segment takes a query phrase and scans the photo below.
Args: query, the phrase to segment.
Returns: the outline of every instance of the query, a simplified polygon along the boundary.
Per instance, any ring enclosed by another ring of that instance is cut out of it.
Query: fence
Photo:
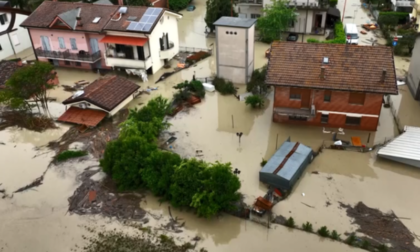
[[[207,52],[211,54],[212,54],[213,50],[213,49],[206,48],[186,47],[180,46],[179,49],[180,52],[193,53],[202,51]]]

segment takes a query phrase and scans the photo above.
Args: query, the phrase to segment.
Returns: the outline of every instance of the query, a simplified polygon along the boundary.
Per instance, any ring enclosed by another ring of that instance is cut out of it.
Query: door
[[[53,65],[57,67],[59,66],[59,61],[57,60],[53,60]]]
[[[321,28],[322,24],[322,19],[323,15],[321,14],[316,14],[315,21],[315,27],[317,28]]]
[[[306,89],[302,89],[301,92],[301,108],[308,109],[310,108],[310,99],[311,91]]]
[[[90,41],[91,50],[92,54],[99,52],[99,47],[98,40],[95,38],[91,38]],[[93,68],[97,68],[97,69],[101,68],[101,60],[99,60],[92,65]]]
[[[50,45],[49,38],[46,36],[41,36],[41,41],[43,50],[47,51],[51,51],[51,47]]]

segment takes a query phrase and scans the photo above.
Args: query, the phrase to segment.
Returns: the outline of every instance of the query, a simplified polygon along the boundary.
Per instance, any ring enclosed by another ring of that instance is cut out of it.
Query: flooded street
[[[69,129],[70,125],[57,124],[58,128],[39,133],[13,128],[0,132],[0,151],[3,163],[0,167],[0,188],[5,190],[5,197],[0,200],[0,251],[9,252],[31,251],[36,252],[67,252],[77,244],[83,245],[84,225],[129,231],[131,229],[116,221],[97,216],[69,215],[68,210],[68,199],[81,183],[76,177],[88,166],[97,165],[97,161],[90,158],[49,166],[54,153],[44,147],[49,141],[57,140]],[[274,206],[273,214],[294,218],[298,226],[307,221],[312,223],[315,231],[323,225],[342,234],[359,229],[338,203],[355,204],[360,201],[373,208],[377,208],[384,212],[393,211],[412,232],[420,235],[420,202],[415,200],[420,187],[420,170],[394,162],[377,159],[375,151],[367,153],[324,149],[309,166],[288,198]],[[276,124],[272,122],[273,102],[273,91],[267,97],[264,108],[252,110],[233,96],[224,96],[217,93],[208,93],[202,102],[187,110],[182,111],[168,121],[172,124],[169,131],[175,133],[176,140],[172,145],[174,151],[185,157],[195,157],[211,162],[232,162],[232,167],[241,170],[239,177],[242,184],[240,192],[244,194],[246,203],[250,204],[267,192],[267,186],[259,182],[260,161],[269,159],[282,143],[290,136],[292,142],[300,142],[316,150],[323,145],[332,144],[332,133],[324,133],[323,128]],[[211,251],[232,251],[251,252],[263,250],[276,252],[280,248],[295,252],[318,251],[332,252],[341,251],[363,251],[332,240],[274,224],[268,229],[261,225],[225,214],[210,220],[198,218],[193,213],[172,208],[172,215],[183,219],[186,223],[182,233],[176,234],[168,233],[178,241],[188,242],[197,235],[203,239],[197,245]],[[394,121],[393,112],[398,118],[399,125],[420,126],[420,118],[412,115],[420,113],[420,104],[413,99],[407,88],[399,85],[400,95],[390,97],[394,108],[382,108],[378,130],[374,132],[347,130],[339,139],[348,140],[353,136],[360,137],[364,145],[371,146],[380,144],[398,135],[398,126]],[[215,73],[216,61],[215,54],[187,69],[183,70],[156,84],[161,75],[172,70],[162,69],[143,84],[138,78],[129,77],[143,89],[158,87],[150,95],[142,94],[129,104],[128,108],[138,108],[159,94],[170,99],[174,92],[173,86],[188,79],[212,77]],[[215,49],[214,38],[206,38],[204,31],[205,0],[195,1],[196,10],[192,12],[183,11],[183,18],[179,20],[180,46]],[[169,220],[168,204],[147,193],[140,206],[145,210],[150,221],[146,226],[159,227]],[[73,86],[79,80],[93,81],[98,78],[98,73],[60,68],[57,71],[61,85]],[[52,102],[50,108],[54,117],[62,113],[65,107],[60,103],[72,95],[60,86],[50,92],[50,97],[56,98],[58,102]],[[367,19],[367,14],[355,2],[347,0],[345,16],[357,15],[355,21]],[[255,69],[263,66],[268,62],[264,55],[269,45],[255,42]],[[43,185],[20,193],[12,193],[44,174]],[[403,74],[408,68],[408,59],[396,57],[397,74]],[[339,0],[338,7],[341,11],[344,6],[344,1]],[[244,133],[240,141],[235,134],[239,132]],[[241,85],[238,93],[245,93],[245,88]],[[202,150],[202,156],[196,156],[196,150]],[[351,22],[353,18],[345,18],[343,22]],[[171,61],[172,68],[176,66],[176,60]],[[415,245],[420,246],[417,239]]]

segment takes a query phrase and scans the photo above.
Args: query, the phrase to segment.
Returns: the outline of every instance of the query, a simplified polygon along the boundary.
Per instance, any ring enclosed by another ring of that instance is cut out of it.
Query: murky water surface
[[[420,190],[420,170],[392,162],[377,159],[375,153],[362,153],[347,151],[324,150],[307,169],[289,198],[275,206],[274,213],[293,217],[298,225],[307,221],[312,222],[315,229],[324,225],[341,233],[353,231],[358,227],[353,225],[343,209],[338,208],[338,202],[352,204],[362,201],[370,207],[374,207],[386,212],[392,210],[400,217],[409,218],[401,220],[412,231],[420,235],[420,204],[416,193]],[[269,159],[278,147],[289,137],[294,141],[298,141],[316,150],[322,145],[332,142],[332,133],[324,133],[323,128],[291,126],[271,123],[273,93],[267,97],[265,108],[258,110],[252,110],[232,96],[225,96],[208,92],[203,102],[171,119],[171,131],[175,132],[178,139],[173,143],[174,150],[184,156],[195,157],[197,150],[203,150],[203,156],[197,157],[209,161],[231,162],[233,167],[240,170],[241,189],[247,203],[252,204],[256,197],[264,195],[267,189],[259,180],[258,174],[262,159]],[[127,230],[117,223],[100,217],[68,215],[67,210],[67,199],[79,185],[75,177],[86,167],[97,162],[93,161],[67,162],[59,167],[51,166],[45,174],[43,185],[0,200],[0,251],[16,251],[53,252],[69,251],[74,244],[82,244],[83,225],[114,227]],[[172,209],[172,215],[185,219],[185,232],[174,236],[180,241],[190,241],[196,234],[204,239],[198,245],[206,247],[210,251],[277,251],[280,247],[288,251],[356,251],[345,245],[275,225],[268,229],[260,225],[225,215],[211,220],[201,219],[189,212]],[[13,128],[0,132],[0,155],[2,162],[0,169],[0,189],[5,189],[8,194],[30,183],[46,170],[54,154],[42,147],[49,141],[58,139],[69,127],[60,124],[58,129],[37,133]],[[192,67],[176,74],[157,84],[154,82],[168,69],[163,69],[143,83],[136,78],[131,78],[143,88],[159,87],[149,95],[144,94],[129,104],[129,108],[139,107],[152,98],[161,95],[170,98],[174,92],[173,86],[185,80],[190,80],[195,73],[197,79],[212,76],[215,71],[215,57],[211,56]],[[214,39],[205,37],[204,25],[205,1],[194,1],[197,8],[194,12],[183,12],[184,16],[179,22],[180,30],[180,45],[201,48],[214,48]],[[371,146],[396,136],[398,131],[393,119],[391,109],[382,108],[378,132],[347,131],[339,137],[347,141],[352,136],[359,136],[364,144]],[[420,104],[413,100],[406,86],[399,86],[400,94],[392,97],[395,112],[400,118],[400,125],[420,126],[420,122],[414,114],[420,113]],[[155,197],[148,195],[140,205],[155,216],[162,215],[161,219],[155,219],[150,215],[150,226],[158,227],[168,219],[168,205],[159,203]],[[72,85],[79,80],[93,81],[99,76],[95,73],[63,69],[57,69],[61,84]],[[256,42],[255,59],[255,68],[262,67],[267,62],[263,53],[270,46]],[[60,87],[49,94],[60,102],[72,95]],[[407,59],[396,57],[396,66],[402,74],[408,67]],[[54,115],[58,115],[65,109],[60,103],[51,103],[51,109]],[[366,12],[358,7],[355,20],[368,18]],[[347,0],[346,13],[354,12],[356,7]],[[240,142],[236,135],[237,131],[244,134]],[[341,10],[345,1],[339,1],[338,5]],[[240,87],[240,92],[244,92],[244,87]]]

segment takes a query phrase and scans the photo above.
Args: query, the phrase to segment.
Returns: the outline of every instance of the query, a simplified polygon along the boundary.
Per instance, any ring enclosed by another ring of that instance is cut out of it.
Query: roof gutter
[[[282,87],[289,87],[307,89],[328,90],[338,91],[351,92],[361,92],[366,93],[383,94],[394,95],[398,95],[398,91],[396,92],[386,92],[368,91],[361,91],[357,90],[341,89],[332,88],[318,87],[310,87],[300,86],[289,84],[277,84],[279,83],[274,84],[266,82],[265,84],[267,85],[277,87],[275,86]]]

